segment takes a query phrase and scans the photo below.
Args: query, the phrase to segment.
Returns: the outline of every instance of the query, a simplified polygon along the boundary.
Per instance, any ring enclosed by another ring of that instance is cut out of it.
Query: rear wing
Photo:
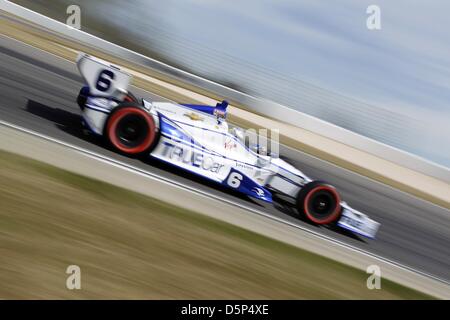
[[[106,61],[97,58],[84,53],[79,53],[76,63],[81,75],[89,88],[90,95],[109,98],[121,99],[128,92],[127,90],[132,76],[122,70],[118,67],[111,64]]]

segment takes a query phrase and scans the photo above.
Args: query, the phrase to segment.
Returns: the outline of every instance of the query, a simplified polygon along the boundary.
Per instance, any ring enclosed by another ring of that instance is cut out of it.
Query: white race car
[[[350,207],[343,201],[334,187],[321,181],[314,181],[297,169],[274,154],[268,154],[263,147],[246,146],[247,133],[243,129],[230,125],[226,120],[227,101],[223,101],[214,106],[183,104],[143,100],[139,101],[127,90],[132,76],[103,60],[81,53],[77,60],[77,66],[86,83],[80,91],[77,101],[82,111],[83,124],[90,132],[104,137],[117,151],[132,156],[148,156],[173,165],[251,197],[271,203],[274,195],[278,199],[282,199],[297,209],[299,217],[317,225],[327,225],[334,224],[366,237],[374,238],[380,224],[372,220],[366,215]]]

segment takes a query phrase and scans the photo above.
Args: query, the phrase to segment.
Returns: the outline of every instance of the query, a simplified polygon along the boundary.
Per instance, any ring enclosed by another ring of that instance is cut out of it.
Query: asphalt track
[[[281,206],[256,203],[229,193],[207,182],[188,176],[184,173],[157,163],[146,163],[119,155],[104,147],[98,139],[83,135],[79,121],[79,109],[74,100],[82,83],[81,77],[75,74],[75,64],[30,47],[17,49],[2,39],[0,50],[0,119],[14,124],[118,160],[191,186],[201,190],[206,189],[218,196],[236,202],[242,202],[276,216],[375,254],[403,265],[450,282],[450,211],[404,193],[293,149],[281,146],[280,153],[289,158],[291,163],[295,165],[310,177],[328,181],[338,188],[344,200],[354,207],[382,224],[376,240],[367,240],[342,231],[313,226],[298,220],[290,210]],[[161,101],[165,99],[154,94],[135,88],[131,88],[135,95]]]

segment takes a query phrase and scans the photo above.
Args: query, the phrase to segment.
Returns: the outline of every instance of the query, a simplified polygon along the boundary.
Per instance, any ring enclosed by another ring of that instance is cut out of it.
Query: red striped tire
[[[137,155],[147,153],[149,153],[154,146],[157,139],[158,132],[154,117],[134,103],[124,102],[115,109],[113,111],[109,117],[105,129],[105,135],[113,147],[123,153],[130,155]]]
[[[123,101],[126,102],[138,103],[138,100],[134,94],[130,92],[128,92],[124,98]]]
[[[305,218],[311,222],[318,225],[323,225],[330,224],[338,220],[341,214],[342,209],[340,204],[341,200],[338,193],[334,187],[326,183],[319,181],[314,181],[305,185],[300,191],[297,197],[297,208],[300,214],[304,215]]]

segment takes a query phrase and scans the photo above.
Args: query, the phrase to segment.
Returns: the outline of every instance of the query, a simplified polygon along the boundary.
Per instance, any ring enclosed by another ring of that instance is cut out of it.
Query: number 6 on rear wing
[[[77,66],[85,82],[89,87],[89,91],[92,96],[114,98],[119,100],[123,98],[123,96],[127,94],[130,81],[132,76],[119,68],[105,61],[84,53],[79,53],[77,60]]]

